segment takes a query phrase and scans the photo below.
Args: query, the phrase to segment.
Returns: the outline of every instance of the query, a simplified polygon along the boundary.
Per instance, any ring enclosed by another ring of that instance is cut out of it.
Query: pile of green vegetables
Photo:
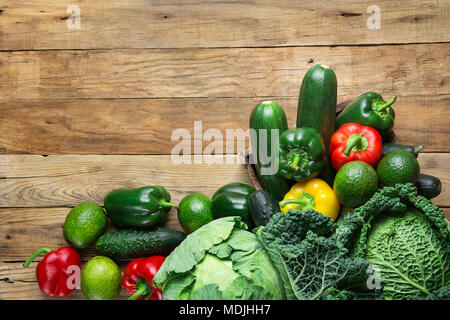
[[[416,158],[423,145],[416,148],[392,143],[395,114],[392,106],[396,98],[386,101],[377,93],[369,92],[361,95],[336,114],[337,80],[333,70],[323,65],[316,65],[309,70],[303,79],[300,91],[296,128],[288,129],[286,116],[281,106],[274,102],[262,102],[252,110],[249,125],[257,133],[252,141],[252,157],[262,190],[239,182],[226,184],[217,190],[211,198],[198,192],[189,194],[177,205],[172,203],[170,193],[162,186],[114,189],[104,198],[104,209],[93,203],[81,203],[70,211],[64,225],[64,238],[75,248],[81,250],[93,245],[99,255],[88,262],[81,271],[81,290],[87,299],[116,299],[122,286],[131,294],[130,299],[160,300],[287,299],[311,300],[320,299],[342,300],[359,299],[450,299],[450,268],[449,257],[450,225],[439,208],[429,200],[441,193],[441,184],[438,178],[422,174]],[[80,265],[78,253],[70,246],[54,251],[40,249],[26,262],[25,267],[40,253],[48,253],[37,269],[39,287],[48,296],[66,296],[75,289],[55,285],[69,276],[66,271],[60,270],[59,278],[51,279],[40,276],[46,268],[51,268],[50,257],[58,256],[64,265],[64,251],[70,253],[72,264]],[[172,208],[176,210],[180,224],[188,234],[162,226]],[[116,263],[123,260],[131,260],[122,275]],[[109,218],[119,230],[105,233]]]
[[[392,106],[396,98],[386,102],[380,95],[372,92],[362,94],[336,115],[337,79],[332,69],[318,64],[307,72],[301,85],[296,128],[288,129],[286,114],[276,102],[263,102],[255,107],[250,117],[250,128],[256,130],[256,136],[252,143],[252,155],[262,190],[252,192],[248,187],[235,194],[239,201],[225,192],[228,202],[217,200],[217,192],[212,199],[211,212],[212,221],[189,233],[186,239],[170,254],[153,281],[167,299],[394,299],[446,299],[450,298],[449,225],[442,211],[429,200],[441,193],[440,179],[422,174],[416,158],[423,145],[417,148],[391,143],[395,114]],[[263,172],[276,163],[279,171],[269,174]],[[187,209],[180,206],[179,217]],[[214,214],[216,208],[222,208],[220,215]]]

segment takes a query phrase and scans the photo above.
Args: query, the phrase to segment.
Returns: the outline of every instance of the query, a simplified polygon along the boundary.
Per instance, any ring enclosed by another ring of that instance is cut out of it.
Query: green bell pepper
[[[248,205],[249,197],[255,190],[254,188],[246,184],[240,183],[230,183],[219,188],[214,194],[212,198],[211,211],[213,215],[214,219],[230,216],[240,216],[245,223],[250,227],[253,226]]]
[[[279,165],[278,174],[287,179],[302,181],[317,176],[321,171],[325,163],[326,163],[325,148],[321,134],[314,128],[303,127],[288,130],[282,133],[280,137],[279,150]]]
[[[396,96],[387,102],[383,100],[382,96],[377,93],[372,92],[368,92],[361,95],[336,116],[336,129],[340,128],[343,124],[350,123],[357,123],[365,126],[369,126],[377,130],[380,134],[385,136],[387,134],[391,131],[394,125],[395,113],[391,106],[396,100]]]
[[[104,201],[104,206],[107,213],[111,220],[117,225],[121,227],[151,227],[160,224],[165,221],[168,211],[177,205],[170,203],[171,197],[165,188],[160,186],[146,186],[139,188],[123,188],[114,190],[107,194]]]

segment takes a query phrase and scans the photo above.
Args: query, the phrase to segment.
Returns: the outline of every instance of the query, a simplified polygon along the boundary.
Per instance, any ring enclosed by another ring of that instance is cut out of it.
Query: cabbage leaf
[[[278,273],[271,261],[267,252],[253,233],[246,231],[247,226],[243,223],[239,217],[227,217],[214,220],[191,234],[168,256],[158,272],[155,276],[153,281],[156,286],[162,289],[164,300],[179,300],[204,298],[213,299],[284,299],[284,293]]]
[[[440,208],[432,204],[431,201],[417,194],[417,189],[411,184],[398,184],[394,187],[386,187],[380,190],[365,204],[349,213],[344,219],[337,233],[339,238],[351,251],[352,258],[365,258],[375,267],[379,269],[379,277],[385,299],[450,299],[450,275],[449,244],[450,238],[449,223],[445,218]],[[340,228],[344,232],[340,235]]]
[[[367,270],[370,264],[364,259],[353,260],[349,256],[349,250],[338,242],[335,235],[336,225],[331,219],[313,210],[305,211],[298,211],[290,210],[287,214],[279,213],[275,214],[266,226],[258,230],[257,236],[264,245],[282,278],[287,299],[311,300],[320,299],[326,299],[331,293],[335,296],[339,296],[339,291],[346,291],[345,297],[354,298],[352,294],[347,293],[354,288],[364,287],[367,277]]]

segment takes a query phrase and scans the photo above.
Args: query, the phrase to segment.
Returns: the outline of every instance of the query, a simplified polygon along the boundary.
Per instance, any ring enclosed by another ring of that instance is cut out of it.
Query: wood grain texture
[[[77,1],[69,0],[10,0],[0,3],[0,299],[49,299],[39,291],[35,276],[35,263],[26,270],[21,264],[35,248],[45,246],[55,248],[66,244],[62,234],[62,224],[71,207],[82,201],[93,201],[100,204],[108,191],[122,186],[164,185],[171,193],[176,204],[188,193],[200,192],[210,196],[221,185],[236,181],[250,183],[247,173],[235,154],[229,157],[231,163],[224,165],[193,164],[177,165],[170,161],[170,152],[177,141],[170,141],[173,129],[185,128],[192,132],[194,120],[203,120],[203,131],[214,128],[225,134],[227,129],[247,129],[249,115],[253,107],[262,100],[274,100],[284,106],[291,125],[295,122],[298,94],[302,77],[313,64],[322,63],[331,66],[337,73],[339,101],[344,101],[369,90],[381,93],[386,99],[397,94],[395,131],[400,143],[426,146],[419,158],[422,172],[440,177],[444,192],[432,202],[443,207],[446,218],[450,219],[450,44],[450,0],[403,1],[397,0],[328,2],[276,1],[168,0],[164,1],[120,0]],[[375,3],[381,10],[381,30],[369,30],[365,24],[370,15],[366,9]],[[81,29],[69,30],[67,24],[74,21],[67,9],[71,4],[81,7]],[[182,231],[173,209],[165,224]],[[96,254],[92,247],[80,253],[85,262]],[[81,292],[77,291],[67,299],[83,299]],[[120,300],[128,295],[122,290]],[[121,261],[122,272],[127,261]]]
[[[221,186],[230,182],[237,182],[250,183],[245,167],[237,162],[237,156],[229,156],[236,164],[194,165],[173,164],[170,156],[94,156],[90,155],[82,156],[71,155],[42,157],[38,156],[29,156],[11,155],[0,157],[0,207],[49,207],[72,206],[82,201],[93,201],[102,205],[104,196],[110,191],[116,188],[125,186],[134,187],[146,185],[164,185],[172,195],[175,202],[179,201],[187,194],[193,192],[200,192],[210,196]],[[450,153],[423,153],[418,158],[421,168],[421,172],[439,177],[443,185],[443,192],[432,201],[439,206],[450,206]]]
[[[176,164],[172,162],[170,155],[154,156],[100,156],[92,155],[80,156],[76,155],[58,156],[28,156],[13,155],[0,157],[0,207],[41,207],[72,206],[82,201],[93,201],[102,205],[104,196],[110,191],[119,187],[135,187],[147,185],[162,185],[171,193],[174,201],[178,203],[186,194],[194,192],[200,192],[210,196],[221,186],[227,183],[236,182],[250,183],[248,176],[243,165],[237,164],[239,160],[237,156],[232,155],[227,158],[236,164]],[[220,160],[220,156],[213,157]]]
[[[0,242],[0,262],[5,262],[12,263],[17,261],[22,262],[26,260],[37,248],[43,247],[58,248],[67,244],[63,236],[63,232],[62,228],[66,216],[71,208],[5,208],[0,210],[0,233],[1,237]],[[171,211],[165,224],[167,227],[182,231],[183,230],[178,221],[176,211]],[[87,261],[98,253],[91,247],[80,251],[82,261]],[[443,208],[446,218],[450,220],[450,208]],[[106,233],[117,229],[110,223]],[[118,261],[120,265],[126,264],[129,260]],[[35,261],[41,261],[43,256],[35,258]],[[0,272],[0,280],[3,278]]]
[[[117,1],[83,1],[63,0],[33,1],[10,0],[0,7],[3,11],[0,18],[1,49],[14,50],[45,49],[135,48],[225,47],[285,46],[399,43],[438,42],[450,41],[450,34],[442,31],[450,28],[450,2],[446,0],[432,1],[392,1],[386,0],[374,2],[359,0],[324,2],[277,1],[273,0],[255,1],[229,1],[213,0],[205,1],[195,0],[187,2],[182,0],[158,1],[121,0]],[[373,13],[367,9],[374,3],[380,8],[381,28],[372,30],[367,27],[367,21]],[[81,29],[68,30],[67,24],[74,21],[67,9],[70,5],[78,5],[81,10]]]
[[[183,99],[139,99],[99,100],[71,100],[45,101],[41,100],[0,102],[0,154],[170,154],[172,149],[179,141],[171,141],[172,132],[178,128],[188,129],[191,133],[191,138],[200,141],[194,135],[194,121],[202,120],[203,133],[210,129],[218,129],[222,133],[224,149],[227,143],[232,144],[234,139],[226,136],[226,130],[248,129],[248,120],[253,107],[263,100],[259,98],[187,98]],[[405,144],[416,145],[425,144],[424,152],[441,152],[450,151],[450,95],[399,95],[395,105],[396,115],[395,131],[400,142]],[[284,107],[290,125],[295,126],[297,107],[297,98],[268,97]],[[211,141],[203,141],[204,149]],[[238,141],[245,141],[248,148],[248,139],[238,139]]]
[[[63,227],[65,219],[71,208],[16,208],[0,209],[0,261],[6,262],[19,261],[24,261],[38,248],[43,247],[58,248],[67,244],[63,236]],[[168,218],[164,224],[168,228],[184,231],[178,221],[176,209],[172,209],[168,214]],[[80,250],[82,261],[86,261],[97,254],[93,246],[86,249]],[[106,232],[117,230],[110,221]],[[43,256],[35,258],[35,262],[42,260]],[[128,258],[123,261],[129,261]]]
[[[7,213],[8,208],[0,210],[0,217],[7,215],[14,221],[9,226],[10,230],[14,229],[14,224],[20,224],[16,217],[10,217],[15,213],[24,215],[29,223],[35,220],[36,226],[28,232],[39,235],[35,238],[27,237],[22,234],[17,234],[17,237],[9,240],[12,246],[20,247],[19,251],[9,248],[1,248],[2,255],[0,261],[0,300],[11,299],[51,299],[42,294],[39,289],[35,276],[35,269],[36,263],[32,263],[30,267],[26,269],[22,267],[22,259],[36,248],[42,245],[56,247],[64,243],[62,239],[58,240],[52,237],[46,240],[45,236],[38,236],[42,233],[45,233],[45,225],[41,224],[42,220],[36,215],[40,214],[44,218],[49,218],[54,220],[60,219],[59,223],[64,220],[65,208],[53,208],[46,211],[41,211],[45,209],[14,209]],[[82,299],[84,298],[79,290],[76,291],[64,299]],[[82,260],[86,261],[94,253],[85,253],[81,252]],[[3,253],[5,251],[11,255],[10,257],[21,261],[12,261],[6,262],[1,260],[4,258],[8,259],[8,254]],[[450,220],[450,208],[442,208],[447,219]],[[125,299],[128,295],[123,288],[118,299]],[[126,266],[126,262],[121,262],[119,266],[122,272]],[[5,227],[0,224],[1,231],[5,232]],[[60,218],[55,219],[55,215]],[[34,243],[32,241],[36,239]]]
[[[45,295],[40,291],[35,274],[36,263],[32,263],[29,268],[25,268],[22,266],[23,262],[0,262],[0,300],[63,300],[60,298],[52,298]],[[64,298],[64,300],[76,300],[85,299],[80,290],[75,290],[72,294]],[[125,300],[129,295],[123,287],[117,300]],[[118,265],[123,273],[126,264]]]
[[[450,79],[448,68],[450,61],[450,43],[413,45],[364,47],[357,46],[345,47],[272,48],[208,49],[181,49],[177,50],[153,49],[66,51],[36,51],[0,52],[0,100],[52,99],[109,98],[240,97],[297,97],[302,77],[312,65],[318,63],[327,64],[335,70],[338,79],[339,95],[346,99],[369,90],[377,91],[386,96],[400,95],[437,95],[449,93]]]

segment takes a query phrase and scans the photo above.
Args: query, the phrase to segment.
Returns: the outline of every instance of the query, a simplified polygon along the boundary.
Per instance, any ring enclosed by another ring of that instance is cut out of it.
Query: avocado
[[[122,281],[122,276],[119,267],[109,257],[97,256],[87,262],[83,268],[81,274],[81,291],[86,298],[90,300],[114,300],[120,293]]]
[[[393,186],[398,183],[403,184],[407,183],[411,183],[415,184],[419,178],[420,170],[419,164],[415,157],[409,152],[401,150],[395,150],[385,155],[379,162],[377,168],[377,173],[380,180],[384,186]]]
[[[107,216],[103,209],[95,203],[89,202],[83,202],[73,208],[66,217],[64,224],[63,231],[65,239],[75,247],[79,249],[82,249],[87,247],[96,241],[104,232],[107,226],[108,220]]]

